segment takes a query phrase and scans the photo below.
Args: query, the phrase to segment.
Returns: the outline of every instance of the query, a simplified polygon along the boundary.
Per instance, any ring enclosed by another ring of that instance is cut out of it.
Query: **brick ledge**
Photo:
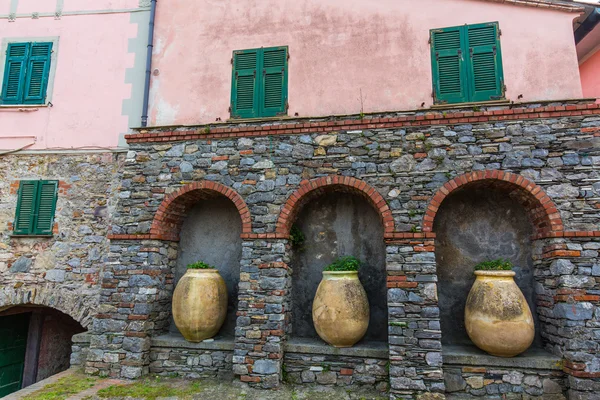
[[[395,117],[378,117],[366,119],[349,119],[333,121],[318,121],[274,124],[261,126],[216,127],[211,129],[208,124],[209,133],[205,133],[202,125],[195,129],[151,132],[143,131],[139,133],[125,135],[127,143],[172,142],[176,141],[218,139],[227,138],[264,136],[290,134],[325,133],[343,130],[380,129],[439,125],[455,125],[469,123],[479,123],[531,119],[568,117],[600,114],[600,104],[577,104],[558,106],[548,106],[533,108],[517,108],[498,110],[457,112],[445,113],[435,111],[420,115],[414,115]]]

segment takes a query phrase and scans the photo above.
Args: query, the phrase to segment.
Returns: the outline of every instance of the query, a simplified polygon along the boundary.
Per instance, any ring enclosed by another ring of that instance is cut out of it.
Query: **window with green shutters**
[[[270,117],[287,114],[288,68],[288,47],[279,47],[234,51],[233,55],[231,109],[231,118],[247,118]]]
[[[34,235],[47,236],[52,235],[52,231],[56,206],[58,187],[58,181],[52,181],[40,180],[38,181],[21,181],[18,192],[18,197],[16,213],[13,231],[13,235]]]
[[[8,105],[15,104],[21,105],[34,104],[44,104],[46,100],[46,95],[49,77],[53,42],[32,42],[30,43],[9,43],[6,52],[6,59],[2,87],[1,102]]]
[[[434,96],[434,104],[493,101],[503,99],[505,95],[505,91],[500,42],[500,31],[497,22],[430,30],[431,50]]]

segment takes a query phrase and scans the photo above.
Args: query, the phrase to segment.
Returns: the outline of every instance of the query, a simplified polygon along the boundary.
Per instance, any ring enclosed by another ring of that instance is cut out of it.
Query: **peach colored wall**
[[[432,104],[431,64],[429,42],[429,29],[484,22],[499,21],[508,99],[516,101],[522,93],[522,101],[574,98],[582,97],[572,26],[577,14],[473,0],[305,0],[286,1],[276,0],[172,0],[168,2],[158,2],[156,38],[153,65],[158,75],[153,76],[151,91],[151,124],[158,125],[206,123],[229,118],[231,79],[231,60],[233,50],[288,45],[291,57],[289,67],[289,115],[312,116],[336,114],[356,114],[360,112],[359,92],[362,88],[365,112],[419,108],[423,102],[427,108]]]
[[[50,16],[37,19],[19,18],[10,24],[1,19],[0,41],[17,39],[59,37],[56,48],[56,71],[52,88],[51,107],[38,107],[36,111],[21,112],[17,107],[0,106],[0,150],[16,149],[35,141],[35,145],[26,150],[116,148],[119,144],[119,140],[129,129],[129,116],[124,113],[124,104],[132,95],[132,83],[127,83],[126,74],[134,65],[135,55],[132,48],[132,40],[137,37],[140,24],[132,22],[132,13],[120,13],[75,15],[63,15],[59,21]],[[112,5],[137,7],[138,0],[107,0],[103,1],[83,0],[65,0],[63,5],[72,7],[76,1],[82,8],[105,9]],[[17,14],[32,12],[54,12],[56,1],[19,0]],[[146,43],[146,35],[140,41]],[[51,7],[42,7],[50,3]],[[135,124],[139,125],[139,117]]]
[[[600,99],[600,50],[597,51],[584,61],[580,66],[580,71],[583,94],[584,97]]]

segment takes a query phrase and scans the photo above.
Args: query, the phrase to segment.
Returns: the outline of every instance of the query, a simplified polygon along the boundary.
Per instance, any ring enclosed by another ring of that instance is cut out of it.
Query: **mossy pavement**
[[[113,380],[89,377],[76,370],[72,369],[55,378],[42,382],[34,387],[10,395],[10,400],[100,400],[111,399],[186,400],[342,400],[381,400],[388,399],[387,393],[378,392],[371,389],[315,386],[309,385],[283,385],[280,389],[269,391],[253,389],[237,381],[195,380],[177,378],[151,377],[135,381]]]

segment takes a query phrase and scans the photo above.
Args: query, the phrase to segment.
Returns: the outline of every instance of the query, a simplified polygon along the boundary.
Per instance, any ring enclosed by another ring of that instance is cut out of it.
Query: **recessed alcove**
[[[501,258],[508,259],[513,263],[516,274],[515,281],[525,296],[533,314],[536,327],[536,337],[533,346],[540,346],[539,324],[536,312],[535,298],[534,271],[532,256],[532,236],[534,228],[525,202],[504,186],[497,186],[484,182],[465,186],[449,195],[441,205],[435,219],[437,272],[439,281],[438,288],[442,335],[442,344],[447,345],[471,345],[464,324],[464,313],[466,300],[474,280],[473,267],[480,262]]]
[[[241,253],[242,249],[240,236],[242,228],[239,211],[232,202],[224,196],[219,195],[198,201],[186,214],[180,233],[179,249],[174,273],[176,284],[185,273],[187,265],[195,262],[200,261],[216,266],[227,285],[228,293],[228,307],[226,320],[217,337],[233,337],[235,328],[239,277]],[[172,333],[180,333],[172,320],[169,330]]]
[[[299,212],[294,225],[305,235],[305,242],[300,246],[294,247],[292,261],[292,338],[318,338],[312,319],[312,305],[315,294],[322,277],[323,268],[342,256],[353,255],[363,263],[358,275],[367,293],[370,306],[370,321],[368,331],[360,344],[387,341],[387,320],[385,246],[383,238],[383,228],[380,215],[364,197],[348,191],[336,191],[332,189],[310,199]]]

